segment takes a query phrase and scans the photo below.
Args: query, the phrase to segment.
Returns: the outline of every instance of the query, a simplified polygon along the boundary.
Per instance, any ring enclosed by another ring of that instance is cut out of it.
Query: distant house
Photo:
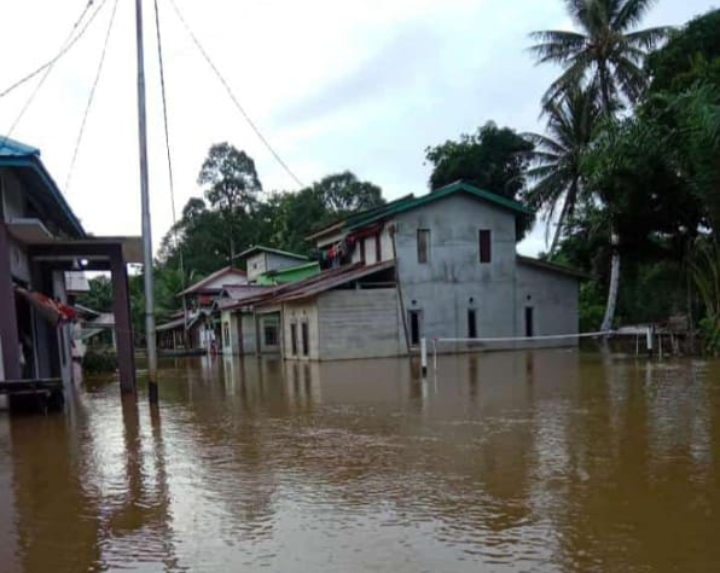
[[[214,304],[226,287],[240,286],[248,284],[246,272],[236,268],[229,266],[218,270],[190,286],[177,295],[183,299],[183,307],[186,312],[179,312],[167,322],[157,327],[158,345],[163,350],[175,350],[181,348],[185,350],[198,349],[209,349],[213,343],[219,344],[221,334],[219,321],[213,319]]]
[[[112,271],[114,328],[117,342],[119,378],[124,391],[134,389],[135,375],[126,263],[142,263],[141,244],[139,238],[90,236],[84,229],[41,160],[39,149],[0,136],[0,380],[11,380],[60,378],[68,385],[73,377],[71,356],[72,324],[78,317],[78,313],[71,305],[71,295],[86,290],[87,282],[74,271]]]
[[[521,204],[463,183],[456,183],[419,197],[409,196],[334,223],[309,237],[316,245],[322,273],[302,281],[280,286],[225,310],[241,307],[255,315],[260,351],[275,349],[286,358],[325,360],[403,355],[418,347],[422,338],[480,339],[575,334],[578,329],[578,297],[581,272],[516,254],[517,219],[532,214]],[[546,341],[550,345],[575,344],[574,339]]]
[[[247,268],[247,278],[249,283],[253,283],[262,282],[264,277],[271,273],[276,273],[281,270],[291,267],[296,267],[309,263],[309,259],[305,256],[260,245],[257,245],[244,251],[235,257],[237,260]]]

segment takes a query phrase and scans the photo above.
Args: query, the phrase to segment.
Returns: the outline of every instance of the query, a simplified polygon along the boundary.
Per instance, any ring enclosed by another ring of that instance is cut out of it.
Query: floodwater
[[[441,358],[437,375],[421,381],[417,366],[401,360],[308,364],[283,363],[277,360],[193,359],[166,362],[161,372],[161,408],[151,413],[142,388],[138,402],[121,402],[115,383],[90,381],[62,414],[46,417],[0,417],[0,572],[9,573],[107,571],[292,572],[720,572],[720,362],[681,360],[656,362],[555,350]]]

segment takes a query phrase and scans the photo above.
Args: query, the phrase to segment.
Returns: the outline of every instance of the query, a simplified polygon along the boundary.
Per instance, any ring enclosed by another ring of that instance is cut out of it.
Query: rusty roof
[[[382,271],[394,268],[394,261],[387,261],[371,265],[365,265],[358,263],[324,271],[319,274],[305,280],[269,288],[268,291],[257,296],[237,302],[233,305],[225,308],[233,310],[249,306],[259,306],[309,298],[336,287]]]

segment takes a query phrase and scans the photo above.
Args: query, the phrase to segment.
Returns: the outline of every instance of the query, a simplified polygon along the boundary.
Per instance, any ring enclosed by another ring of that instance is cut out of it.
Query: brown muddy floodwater
[[[62,414],[46,417],[0,417],[0,572],[5,573],[74,573],[87,571],[310,572],[705,572],[720,571],[720,363],[688,360],[649,362],[560,351],[443,357],[437,379],[423,382],[407,360],[298,364],[270,360],[194,359],[165,362],[161,375],[161,405],[158,415],[150,413],[143,388],[137,405],[121,402],[116,384],[97,381],[87,384]]]

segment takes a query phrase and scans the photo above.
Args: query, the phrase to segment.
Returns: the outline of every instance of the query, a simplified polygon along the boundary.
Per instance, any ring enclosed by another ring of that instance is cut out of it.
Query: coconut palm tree
[[[582,190],[582,176],[581,161],[583,154],[591,142],[599,121],[601,113],[598,103],[597,91],[592,85],[585,90],[575,85],[566,92],[561,100],[548,102],[544,114],[547,118],[546,135],[528,133],[523,136],[534,144],[535,149],[532,155],[533,165],[528,172],[528,177],[534,181],[534,186],[527,192],[527,200],[537,209],[546,208],[546,218],[548,230],[558,208],[560,209],[550,250],[550,256],[555,253],[566,222],[573,215]]]
[[[637,31],[636,27],[656,0],[564,0],[569,14],[579,31],[564,31],[554,30],[533,32],[530,37],[537,42],[531,49],[539,63],[559,64],[563,69],[561,76],[551,84],[544,97],[545,103],[556,99],[570,87],[580,84],[594,83],[597,87],[603,108],[607,115],[614,113],[621,101],[621,96],[631,103],[636,102],[646,85],[647,77],[642,68],[649,51],[667,36],[670,28],[658,27]]]
[[[647,84],[647,76],[642,69],[649,51],[667,36],[670,29],[665,26],[640,30],[634,30],[656,0],[564,0],[569,14],[579,31],[563,31],[555,30],[534,32],[530,36],[537,42],[531,49],[539,63],[559,64],[563,69],[561,76],[552,83],[544,97],[544,104],[557,100],[566,91],[576,85],[592,85],[598,90],[603,112],[609,120],[622,105],[623,98],[633,104],[638,100]],[[610,281],[606,311],[601,328],[604,332],[612,328],[620,277],[620,237],[614,228],[611,234],[612,256]]]

